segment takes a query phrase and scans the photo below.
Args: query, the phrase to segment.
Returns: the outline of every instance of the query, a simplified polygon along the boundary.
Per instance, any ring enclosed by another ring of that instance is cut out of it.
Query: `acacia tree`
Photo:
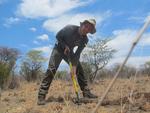
[[[10,69],[11,70],[14,66],[16,62],[19,57],[19,51],[18,50],[14,48],[0,47],[0,62],[2,62],[8,64]]]
[[[92,44],[88,45],[87,49],[83,52],[82,57],[83,62],[88,62],[92,67],[92,73],[90,75],[90,80],[91,82],[95,79],[98,72],[100,70],[106,65],[113,56],[113,54],[115,51],[114,49],[110,48],[109,48],[107,44],[110,40],[106,39],[101,40],[99,39],[97,40],[95,40]]]
[[[37,79],[39,75],[42,71],[42,67],[43,63],[47,60],[43,57],[42,52],[43,51],[34,50],[30,50],[32,51],[29,51],[26,55],[25,59],[22,61],[21,66],[20,74],[29,82],[29,81],[33,81]]]
[[[7,80],[9,76],[10,77],[11,76],[11,72],[14,71],[14,67],[18,58],[19,58],[19,51],[17,49],[13,48],[4,47],[0,47],[0,87],[4,88],[3,87],[5,86],[3,86]]]

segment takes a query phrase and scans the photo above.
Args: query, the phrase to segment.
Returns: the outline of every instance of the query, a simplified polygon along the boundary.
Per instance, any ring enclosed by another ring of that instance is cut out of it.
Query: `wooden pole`
[[[115,81],[120,73],[122,69],[126,63],[132,52],[136,44],[137,44],[144,32],[148,27],[150,23],[150,17],[145,23],[143,27],[141,28],[136,37],[135,40],[132,45],[128,54],[127,55],[127,56],[121,66],[120,66],[113,79],[109,85],[104,93],[101,98],[98,102],[96,106],[93,110],[92,113],[96,113],[98,108],[102,103],[104,99],[107,95],[109,91],[112,87]]]

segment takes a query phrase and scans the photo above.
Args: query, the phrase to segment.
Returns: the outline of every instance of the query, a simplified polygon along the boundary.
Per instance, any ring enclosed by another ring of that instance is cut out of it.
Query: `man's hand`
[[[65,46],[64,54],[67,55],[69,54],[70,50],[68,46]]]

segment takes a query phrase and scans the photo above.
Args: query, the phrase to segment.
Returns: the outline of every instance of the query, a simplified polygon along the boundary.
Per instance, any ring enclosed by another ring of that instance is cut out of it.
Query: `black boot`
[[[88,98],[97,98],[99,97],[91,93],[89,89],[85,89],[84,91],[83,89],[83,97]]]
[[[38,95],[38,100],[37,105],[45,105],[46,103],[45,97],[47,96],[43,95],[40,95],[39,97]]]

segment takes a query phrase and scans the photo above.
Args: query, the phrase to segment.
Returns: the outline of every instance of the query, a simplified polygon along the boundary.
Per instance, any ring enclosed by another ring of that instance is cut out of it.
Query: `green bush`
[[[4,63],[0,62],[0,87],[3,89],[6,82],[10,74],[9,67],[6,63]]]
[[[25,80],[27,80],[29,82],[33,81],[38,80],[43,72],[42,73],[43,67],[43,65],[46,61],[45,57],[43,55],[42,51],[34,50],[30,50],[26,55],[26,57],[22,60],[21,65],[20,72],[21,76],[23,76]]]

